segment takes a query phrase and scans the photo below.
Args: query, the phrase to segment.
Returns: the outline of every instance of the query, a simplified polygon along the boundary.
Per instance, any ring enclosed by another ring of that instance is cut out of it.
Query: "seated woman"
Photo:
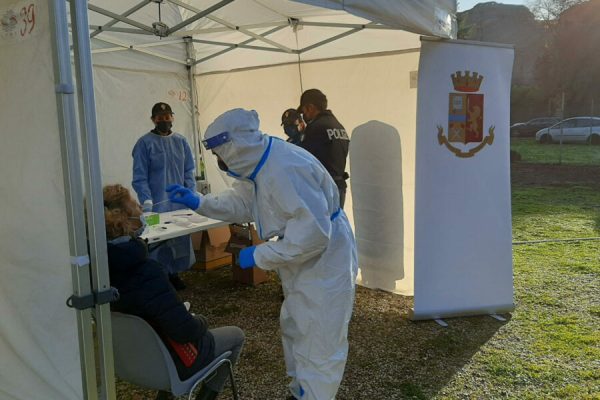
[[[114,311],[135,315],[144,319],[156,330],[171,354],[181,380],[185,380],[210,363],[218,355],[228,350],[232,351],[230,358],[232,365],[236,363],[244,341],[244,334],[242,330],[234,326],[209,329],[205,317],[190,314],[175,292],[169,281],[165,268],[156,261],[149,259],[146,243],[138,237],[144,226],[141,218],[142,212],[141,207],[131,196],[127,189],[118,184],[105,186],[103,192],[108,258],[111,285],[117,288],[120,294],[120,299],[110,305]],[[207,381],[197,399],[207,400],[215,399],[221,390],[228,376],[228,371],[222,368],[214,378]],[[193,346],[198,353],[194,360],[178,354],[178,349],[182,346]]]

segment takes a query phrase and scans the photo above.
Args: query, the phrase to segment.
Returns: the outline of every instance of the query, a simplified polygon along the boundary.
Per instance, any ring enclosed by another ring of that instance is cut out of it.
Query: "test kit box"
[[[231,236],[226,250],[232,253],[232,268],[233,280],[250,285],[257,285],[270,279],[267,272],[257,267],[246,269],[239,268],[239,253],[243,248],[264,243],[259,238],[255,228],[251,225],[241,224],[230,224],[229,228]]]
[[[232,264],[232,255],[225,251],[231,235],[228,226],[209,229],[205,231],[193,233],[191,236],[196,258],[196,263],[193,268],[205,271],[217,269]]]

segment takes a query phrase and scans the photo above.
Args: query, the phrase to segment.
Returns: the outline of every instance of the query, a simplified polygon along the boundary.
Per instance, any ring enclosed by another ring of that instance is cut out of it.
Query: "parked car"
[[[510,130],[511,136],[526,137],[533,137],[538,130],[549,127],[561,121],[559,117],[543,117],[532,119],[526,122],[516,123],[510,126]]]
[[[548,128],[539,130],[536,134],[536,141],[543,144],[550,143],[556,143],[561,142],[561,134],[563,143],[587,143],[596,145],[600,145],[600,118],[596,117],[573,117],[562,121]]]

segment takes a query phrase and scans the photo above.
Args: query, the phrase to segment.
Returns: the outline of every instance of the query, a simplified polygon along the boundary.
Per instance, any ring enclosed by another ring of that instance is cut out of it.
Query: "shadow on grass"
[[[411,298],[380,291],[358,287],[353,317],[349,329],[350,351],[343,380],[336,400],[373,399],[429,399],[441,390],[471,359],[478,349],[490,339],[503,324],[489,317],[476,317],[448,319],[449,327],[444,329],[432,321],[410,322],[406,316],[412,304]],[[227,268],[208,273],[188,272],[181,274],[189,288],[180,293],[183,299],[192,302],[191,311],[205,315],[212,326],[237,325],[246,332],[246,343],[235,372],[241,399],[274,400],[286,398],[288,380],[285,370],[279,325],[279,311],[281,304],[281,289],[276,274],[271,275],[271,280],[256,287],[244,286],[231,281],[231,271]],[[120,381],[117,386],[120,400],[138,400],[153,399],[154,393],[137,388]],[[230,390],[226,388],[221,397],[231,398]]]
[[[445,387],[452,378],[471,360],[474,355],[506,322],[500,322],[487,316],[477,317],[447,319],[449,326],[444,328],[432,321],[411,322],[406,317],[412,299],[383,292],[359,288],[357,298],[357,304],[350,328],[350,354],[343,383],[338,396],[339,399],[429,399]]]

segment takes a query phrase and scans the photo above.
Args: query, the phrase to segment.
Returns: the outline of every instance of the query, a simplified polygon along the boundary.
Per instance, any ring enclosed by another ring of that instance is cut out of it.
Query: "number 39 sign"
[[[7,42],[9,43],[24,40],[36,33],[36,16],[38,9],[36,1],[20,1],[7,9],[0,8],[0,45]]]

